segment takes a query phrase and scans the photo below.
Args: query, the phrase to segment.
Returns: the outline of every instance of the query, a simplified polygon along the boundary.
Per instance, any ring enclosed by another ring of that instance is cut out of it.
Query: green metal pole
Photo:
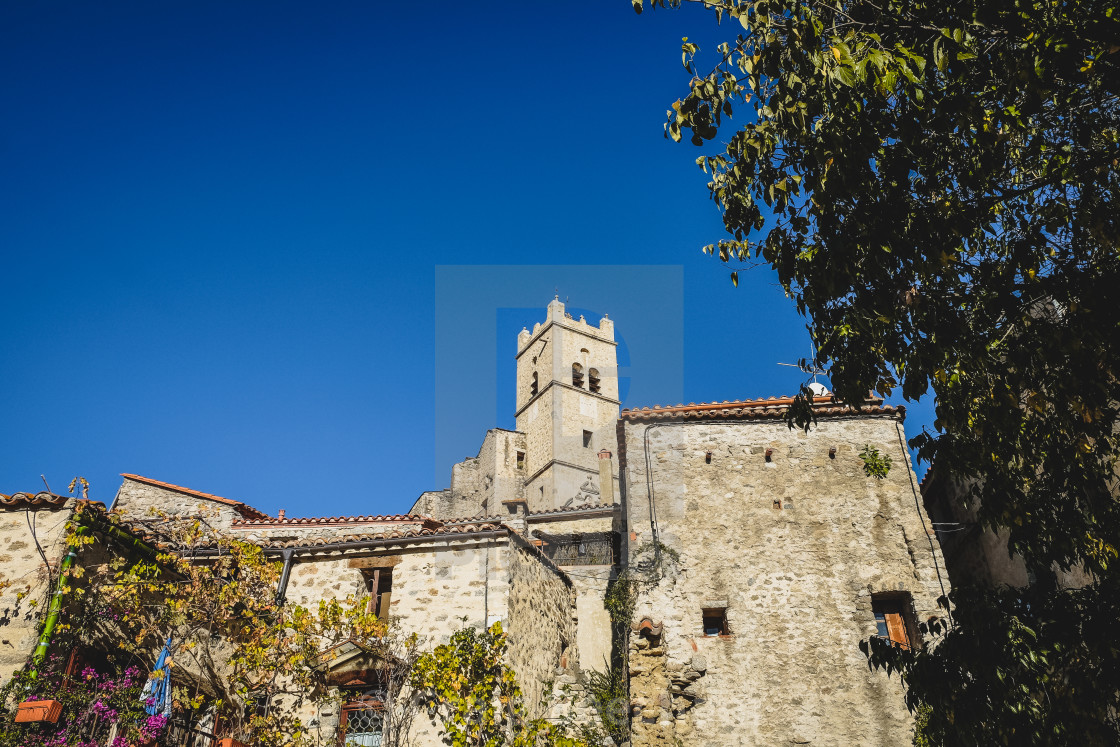
[[[64,588],[64,578],[67,572],[74,564],[77,558],[77,545],[69,545],[67,555],[63,558],[60,568],[58,584],[52,597],[46,620],[36,648],[32,657],[31,679],[36,679],[38,675],[38,670],[45,659],[56,627],[60,617],[65,595]],[[76,534],[85,534],[86,526],[79,526],[76,530]]]

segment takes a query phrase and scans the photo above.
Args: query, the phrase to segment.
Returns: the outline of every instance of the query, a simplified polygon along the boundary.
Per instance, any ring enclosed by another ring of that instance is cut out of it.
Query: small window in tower
[[[583,446],[586,448],[590,448],[592,443],[592,432],[584,429],[583,434]]]
[[[575,387],[583,388],[584,380],[582,366],[575,362],[572,366],[572,382]]]
[[[709,637],[726,636],[730,635],[727,620],[725,608],[718,608],[714,609],[703,609],[702,616],[704,636]]]
[[[910,648],[912,644],[906,619],[905,610],[906,597],[900,596],[886,596],[878,595],[872,597],[872,607],[877,629],[876,636],[889,641],[894,645],[904,648]]]
[[[591,368],[588,372],[588,383],[590,392],[600,393],[600,378],[597,369]]]
[[[538,375],[535,371],[532,374],[530,386],[530,393],[531,397],[537,395],[538,391]]]
[[[524,469],[525,463],[525,452],[521,451],[516,451],[516,463],[517,469]]]

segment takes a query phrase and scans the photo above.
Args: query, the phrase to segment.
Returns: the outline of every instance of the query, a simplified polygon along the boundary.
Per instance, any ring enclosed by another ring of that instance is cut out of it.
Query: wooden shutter
[[[894,611],[887,611],[884,616],[886,621],[890,640],[894,643],[909,648],[910,642],[905,623],[900,610]]]

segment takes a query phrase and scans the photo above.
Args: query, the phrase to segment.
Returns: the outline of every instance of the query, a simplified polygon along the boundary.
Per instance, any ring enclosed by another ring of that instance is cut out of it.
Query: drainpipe
[[[64,588],[64,580],[68,571],[72,568],[77,558],[78,545],[70,544],[66,555],[60,565],[59,578],[56,590],[52,597],[47,616],[38,644],[32,656],[31,668],[31,678],[36,679],[38,675],[38,670],[45,659],[56,627],[60,617],[65,595]],[[79,535],[84,535],[88,530],[86,526],[78,526],[74,532]]]
[[[287,548],[282,551],[281,556],[283,560],[283,566],[276,596],[276,602],[278,605],[284,603],[286,596],[286,590],[288,583],[295,549]]]
[[[59,582],[48,609],[47,618],[31,661],[31,679],[37,679],[38,670],[45,659],[60,617],[65,595],[63,588],[63,579],[68,571],[73,567],[77,559],[78,545],[69,545],[67,553],[60,565]],[[100,530],[135,551],[153,560],[159,552],[153,547],[115,526],[104,522],[99,522]],[[86,535],[90,529],[90,524],[85,523],[86,519],[74,529],[76,535]]]

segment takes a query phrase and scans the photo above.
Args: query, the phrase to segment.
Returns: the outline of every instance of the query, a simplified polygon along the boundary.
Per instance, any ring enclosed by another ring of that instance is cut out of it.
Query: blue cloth
[[[169,718],[171,714],[170,679],[170,669],[167,664],[170,653],[171,638],[169,637],[158,658],[154,670],[154,674],[162,672],[162,676],[154,676],[148,679],[139,698],[145,705],[144,710],[150,715],[162,715]]]

